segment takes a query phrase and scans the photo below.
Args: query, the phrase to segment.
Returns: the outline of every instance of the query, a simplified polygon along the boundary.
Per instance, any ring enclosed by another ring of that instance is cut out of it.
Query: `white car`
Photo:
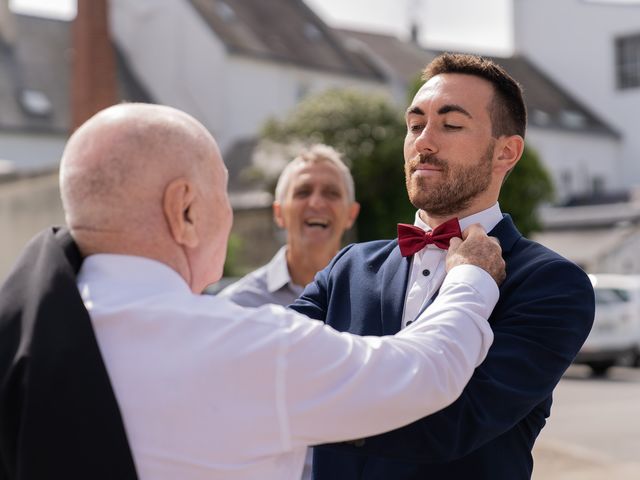
[[[640,357],[640,276],[634,275],[602,274],[589,275],[594,287],[596,303],[594,325],[584,345],[574,362],[589,365],[596,375],[604,375],[609,368],[617,364],[637,364]]]

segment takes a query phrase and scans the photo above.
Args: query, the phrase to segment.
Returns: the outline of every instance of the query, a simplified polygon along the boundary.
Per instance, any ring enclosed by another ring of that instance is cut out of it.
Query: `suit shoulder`
[[[577,279],[590,287],[591,283],[587,275],[580,266],[545,246],[525,237],[521,237],[515,245],[513,249],[510,253],[510,263],[512,269],[522,270],[530,273],[534,271],[541,270],[548,273],[553,272],[563,275],[561,279],[566,280],[570,277]]]
[[[350,244],[343,248],[336,256],[332,262],[332,265],[339,263],[355,261],[370,263],[376,263],[377,260],[383,260],[387,258],[390,253],[397,245],[397,240],[377,240],[366,242]]]

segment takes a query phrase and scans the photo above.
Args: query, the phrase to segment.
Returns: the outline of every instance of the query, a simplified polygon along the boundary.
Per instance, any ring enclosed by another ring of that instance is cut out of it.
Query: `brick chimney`
[[[115,54],[110,36],[108,17],[108,0],[77,0],[77,15],[73,23],[72,35],[73,53],[73,59],[71,89],[71,131],[75,130],[85,121],[100,110],[118,102],[116,65]]]
[[[14,46],[16,33],[15,18],[9,7],[9,0],[0,0],[0,39],[4,41],[7,46],[12,47]]]

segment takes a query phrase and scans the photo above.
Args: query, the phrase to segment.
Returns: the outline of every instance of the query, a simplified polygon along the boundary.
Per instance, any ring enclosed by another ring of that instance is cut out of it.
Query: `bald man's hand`
[[[455,237],[451,239],[449,248],[446,259],[446,268],[447,272],[457,265],[469,264],[478,266],[489,273],[499,286],[503,282],[506,276],[505,263],[502,257],[502,251],[500,246],[498,240],[493,237],[488,236],[482,227],[477,224],[473,224],[462,232],[462,239]]]

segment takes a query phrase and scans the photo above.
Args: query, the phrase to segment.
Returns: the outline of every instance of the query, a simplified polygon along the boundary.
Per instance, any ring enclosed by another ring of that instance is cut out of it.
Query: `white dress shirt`
[[[369,436],[402,426],[447,406],[458,397],[476,367],[484,358],[494,336],[486,320],[498,299],[498,290],[485,271],[471,265],[458,266],[449,273],[436,300],[419,320],[392,337],[362,337],[338,332],[321,323],[274,304],[253,309],[240,307],[225,298],[193,294],[181,276],[164,264],[142,257],[102,254],[86,257],[78,275],[78,286],[91,318],[97,339],[120,409],[140,480],[188,479],[299,479],[306,446]]]
[[[287,246],[283,245],[267,264],[249,273],[231,285],[219,292],[218,296],[226,298],[241,306],[250,307],[259,307],[269,303],[284,306],[290,305],[302,294],[304,287],[295,284],[291,278],[288,268],[286,256]],[[312,480],[312,471],[313,453],[311,447],[306,454],[301,480]]]
[[[446,251],[441,249],[431,243],[413,256],[409,277],[402,322],[402,328],[416,319],[418,315],[429,303],[440,287],[446,273],[445,267]],[[463,231],[471,225],[479,223],[487,233],[494,228],[502,219],[502,214],[497,202],[492,207],[467,217],[459,219],[460,229]],[[414,225],[428,232],[433,229],[420,219],[418,210],[415,216]]]

